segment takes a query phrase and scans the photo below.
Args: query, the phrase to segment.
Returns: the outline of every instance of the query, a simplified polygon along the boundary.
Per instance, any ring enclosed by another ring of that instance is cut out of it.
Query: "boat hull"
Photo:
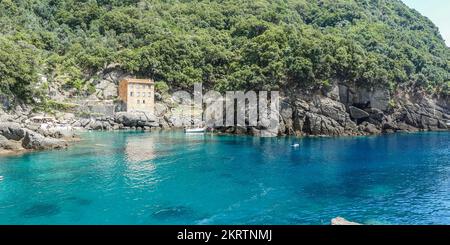
[[[185,133],[203,133],[207,130],[206,129],[202,128],[196,128],[194,129],[185,129]]]

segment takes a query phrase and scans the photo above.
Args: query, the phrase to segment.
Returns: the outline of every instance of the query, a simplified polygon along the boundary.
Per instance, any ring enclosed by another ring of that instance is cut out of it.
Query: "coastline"
[[[121,132],[136,132],[149,133],[158,131],[159,132],[163,131],[170,132],[183,131],[183,128],[168,128],[170,129],[154,128],[149,130],[145,130],[133,129],[128,128],[126,129],[102,130],[92,130],[78,129],[73,132],[73,137],[63,139],[67,144],[66,146],[61,148],[35,149],[27,149],[23,148],[11,150],[12,149],[4,149],[0,148],[0,157],[14,156],[18,156],[29,153],[36,152],[54,150],[60,150],[65,149],[70,147],[74,144],[80,143],[83,139],[83,133],[96,132],[114,133]],[[248,137],[271,138],[286,138],[286,137],[299,139],[306,138],[349,138],[372,137],[376,137],[399,134],[432,133],[449,132],[449,130],[424,130],[418,129],[414,131],[405,131],[387,132],[383,132],[375,134],[355,135],[305,135],[301,136],[289,135],[280,135],[273,137],[267,137],[257,136],[246,134],[240,134],[217,131],[213,132],[206,132],[205,135],[212,134],[219,136],[237,136]]]
[[[72,146],[70,145],[72,145],[82,141],[82,137],[80,137],[75,131],[71,137],[67,137],[59,138],[60,143],[55,144],[54,146],[50,145],[45,147],[27,148],[24,147],[20,145],[21,143],[20,141],[14,142],[15,146],[13,149],[7,149],[0,147],[0,157],[15,156],[19,156],[28,153],[41,151],[52,150],[58,150],[65,149]],[[62,145],[60,144],[63,143]]]
[[[247,135],[255,137],[277,137],[284,136],[307,137],[331,137],[380,135],[400,132],[445,131],[450,130],[449,123],[450,117],[448,101],[443,98],[431,98],[418,94],[398,97],[396,107],[388,107],[386,98],[373,97],[359,98],[363,101],[370,98],[374,106],[357,108],[355,103],[344,103],[345,97],[336,91],[330,94],[296,95],[286,95],[281,99],[276,118],[271,118],[270,121],[278,121],[278,126],[270,128],[262,126],[259,121],[256,126],[228,126],[212,127],[214,133],[228,135]],[[52,113],[34,112],[32,107],[25,105],[19,105],[7,112],[0,110],[0,155],[18,154],[29,151],[66,148],[69,142],[75,140],[76,133],[84,130],[101,131],[134,130],[150,131],[162,129],[167,130],[183,129],[191,125],[206,125],[205,121],[177,112],[192,108],[188,105],[176,103],[175,99],[165,96],[159,96],[154,108],[154,113],[117,111],[109,114],[95,115],[87,113],[85,107],[76,108],[70,111],[57,111]],[[382,91],[372,93],[384,94]]]
[[[0,157],[15,156],[21,155],[27,153],[31,152],[30,151],[24,150],[16,151],[18,150],[12,150],[0,149]]]

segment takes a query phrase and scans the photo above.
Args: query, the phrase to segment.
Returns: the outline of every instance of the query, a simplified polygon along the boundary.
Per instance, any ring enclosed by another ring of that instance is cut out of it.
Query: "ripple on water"
[[[219,176],[225,178],[229,179],[227,178],[233,178],[233,174],[229,173],[220,173]]]
[[[0,183],[0,224],[251,224],[328,224],[331,218],[338,216],[366,224],[450,224],[450,186],[449,133],[440,134],[439,138],[428,134],[389,135],[372,138],[365,137],[349,138],[303,138],[301,149],[293,150],[290,146],[295,139],[267,140],[248,137],[214,136],[215,144],[211,145],[208,140],[197,142],[183,133],[158,135],[148,133],[120,132],[114,133],[96,132],[85,135],[86,141],[62,151],[50,151],[0,158],[0,175],[6,176]],[[141,161],[129,161],[127,150],[131,150],[132,154],[153,153],[154,159]]]
[[[72,196],[74,197],[70,197],[66,200],[68,200],[72,202],[77,205],[82,206],[87,206],[91,204],[92,202],[92,200],[78,197]]]
[[[187,207],[183,206],[176,206],[172,207],[167,207],[160,209],[152,214],[152,218],[153,217],[157,219],[168,219],[184,217],[190,217],[194,214],[193,210]]]
[[[23,217],[28,218],[32,218],[46,216],[52,216],[57,214],[61,211],[60,210],[59,206],[55,204],[41,203],[37,203],[26,209],[21,213]]]

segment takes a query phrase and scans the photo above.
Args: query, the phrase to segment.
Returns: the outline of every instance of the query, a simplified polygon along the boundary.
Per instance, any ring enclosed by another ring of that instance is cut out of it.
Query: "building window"
[[[151,97],[151,92],[149,92],[148,95],[148,97]]]
[[[140,100],[137,100],[137,104],[140,104]]]
[[[142,103],[145,104],[145,100],[143,100]]]
[[[140,92],[137,92],[137,97],[141,96],[140,95]]]
[[[133,92],[130,92],[130,97],[133,97]]]

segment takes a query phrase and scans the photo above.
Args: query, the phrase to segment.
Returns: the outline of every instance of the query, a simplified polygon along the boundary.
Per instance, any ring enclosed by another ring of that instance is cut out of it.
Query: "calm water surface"
[[[83,141],[74,145],[67,150],[38,152],[18,156],[0,157],[0,175],[5,177],[0,183],[0,224],[328,224],[331,218],[341,216],[354,221],[372,224],[450,224],[450,132],[432,133],[400,134],[370,137],[314,138],[258,138],[239,136],[186,135],[180,132],[149,133],[131,132],[97,132],[83,134]],[[289,147],[294,143],[301,143],[299,148]]]

